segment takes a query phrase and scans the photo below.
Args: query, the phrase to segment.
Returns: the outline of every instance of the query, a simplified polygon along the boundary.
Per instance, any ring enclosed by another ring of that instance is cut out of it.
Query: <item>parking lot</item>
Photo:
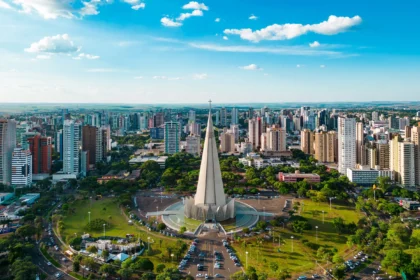
[[[224,235],[216,232],[211,232],[197,238],[196,250],[192,253],[190,253],[191,257],[184,269],[182,271],[187,274],[189,274],[197,279],[202,278],[207,274],[208,278],[222,278],[229,279],[230,275],[242,269],[242,265],[239,267],[235,265],[234,261],[230,259],[227,249],[223,245]],[[219,253],[216,261],[215,251]],[[219,262],[219,265],[214,265]]]

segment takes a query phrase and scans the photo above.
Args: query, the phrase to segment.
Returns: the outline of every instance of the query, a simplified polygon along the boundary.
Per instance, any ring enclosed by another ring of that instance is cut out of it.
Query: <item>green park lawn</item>
[[[333,205],[331,211],[328,203],[316,203],[309,200],[298,200],[304,204],[301,216],[305,217],[312,226],[312,230],[304,231],[301,235],[281,226],[273,229],[274,241],[272,238],[268,240],[260,237],[247,238],[235,243],[233,246],[237,252],[244,266],[246,266],[246,256],[245,252],[248,251],[248,266],[254,266],[259,271],[264,271],[274,277],[274,273],[270,268],[270,263],[274,262],[279,265],[279,270],[286,269],[297,275],[302,272],[315,273],[321,273],[320,267],[316,263],[322,266],[326,266],[326,262],[316,259],[316,251],[303,244],[301,240],[307,240],[312,243],[318,244],[328,248],[336,248],[345,260],[349,258],[351,251],[346,244],[347,239],[347,235],[339,235],[334,228],[332,222],[333,218],[338,217],[343,218],[346,223],[358,221],[360,215],[352,206],[345,206]],[[316,239],[316,230],[315,226],[318,226],[318,242]],[[325,219],[323,224],[323,209],[325,212]],[[293,236],[293,253],[292,250],[292,240],[291,236]],[[281,243],[279,247],[279,235],[281,240]]]
[[[125,237],[127,233],[133,234],[145,241],[150,237],[150,254],[144,253],[153,262],[155,266],[160,263],[164,263],[168,267],[175,267],[177,263],[175,260],[171,263],[167,262],[168,255],[167,250],[168,247],[177,248],[176,239],[160,235],[159,233],[147,231],[146,227],[141,227],[137,225],[129,225],[126,218],[121,211],[123,211],[118,207],[118,203],[111,199],[102,199],[97,201],[92,200],[91,204],[89,200],[78,200],[69,206],[71,212],[63,218],[64,228],[61,232],[62,239],[68,241],[66,237],[74,236],[75,233],[79,236],[84,233],[88,233],[95,237],[99,237],[103,235],[103,230],[95,231],[87,231],[85,228],[88,223],[88,212],[91,211],[91,221],[98,219],[106,220],[111,226],[106,229],[106,236]]]

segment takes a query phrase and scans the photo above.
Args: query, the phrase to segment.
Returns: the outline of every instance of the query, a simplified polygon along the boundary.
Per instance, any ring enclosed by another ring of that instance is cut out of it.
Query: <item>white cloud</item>
[[[145,3],[142,3],[132,6],[132,9],[136,10],[143,9],[147,6],[146,5]]]
[[[74,11],[69,4],[69,1],[40,0],[14,0],[13,3],[22,8],[21,12],[26,13],[30,13],[35,12],[42,16],[45,19],[55,19],[59,17],[70,18],[74,18]]]
[[[251,64],[246,66],[240,67],[240,68],[244,70],[248,70],[252,71],[259,70],[264,70],[255,64]]]
[[[74,57],[72,58],[78,60],[84,58],[90,60],[95,60],[100,58],[100,56],[88,54],[82,53],[81,53],[76,57]]]
[[[34,53],[54,53],[65,54],[77,52],[79,49],[79,47],[75,46],[73,42],[67,34],[58,35],[49,37],[45,37],[38,42],[32,43],[30,47],[25,49],[25,52]]]
[[[139,80],[144,78],[141,76],[137,76],[133,78],[136,80]]]
[[[280,47],[268,47],[246,46],[237,45],[229,46],[211,44],[193,43],[189,43],[188,46],[195,48],[210,51],[221,52],[244,53],[266,53],[282,55],[312,56],[325,56],[338,57],[353,56],[356,54],[344,54],[338,51],[326,50],[309,49],[305,47],[282,46]]]
[[[299,64],[296,65],[297,68],[301,68],[301,65]]]
[[[97,7],[100,1],[101,0],[91,0],[90,2],[86,2],[82,1],[83,6],[80,11],[80,15],[84,16],[89,15],[97,15],[99,14],[98,7]]]
[[[223,36],[224,41],[225,40],[229,40],[230,39],[226,36]]]
[[[195,1],[192,1],[182,7],[184,9],[201,10],[206,10],[206,11],[210,9],[203,3],[199,3]]]
[[[206,73],[202,73],[200,74],[195,74],[193,75],[193,79],[198,80],[203,80],[208,78],[208,75]]]
[[[319,47],[321,45],[318,41],[314,41],[314,42],[309,44],[310,47],[313,48]]]
[[[320,65],[320,68],[325,68],[327,66],[323,65]]]
[[[221,19],[220,18],[216,18],[215,21],[216,22],[220,22]]]
[[[165,80],[168,78],[165,76],[153,76],[153,79],[158,80]]]
[[[161,23],[163,26],[170,27],[177,27],[182,26],[182,23],[174,21],[173,20],[168,18],[169,17],[164,17],[161,19]]]
[[[332,15],[327,19],[329,20],[316,24],[309,24],[305,25],[301,24],[291,24],[289,23],[280,25],[276,24],[271,25],[259,30],[254,31],[250,28],[242,29],[228,29],[224,30],[225,34],[239,35],[244,40],[255,42],[266,40],[285,40],[294,38],[305,34],[309,32],[325,35],[334,35],[346,31],[352,27],[360,24],[362,20],[360,16],[348,17],[339,17]]]
[[[51,58],[51,56],[49,55],[38,55],[37,54],[36,59],[43,60],[47,60]]]
[[[170,81],[182,80],[184,78],[178,77],[171,77],[167,79]]]
[[[124,2],[129,4],[134,5],[140,2],[139,0],[123,0]]]
[[[182,78],[180,77],[175,77],[159,76],[153,76],[153,79],[158,80],[166,80],[171,81],[182,80]]]
[[[175,20],[180,21],[182,21],[188,18],[195,16],[203,16],[203,12],[200,10],[195,10],[191,13],[181,13],[179,17]]]
[[[251,20],[256,20],[259,18],[253,14],[248,18]]]
[[[7,3],[1,0],[0,1],[0,8],[9,9],[13,8]]]

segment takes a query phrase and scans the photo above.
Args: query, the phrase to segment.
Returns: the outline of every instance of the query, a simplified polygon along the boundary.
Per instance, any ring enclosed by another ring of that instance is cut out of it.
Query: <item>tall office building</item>
[[[334,149],[336,137],[336,133],[334,131],[326,132],[322,132],[316,132],[315,135],[314,148],[315,156],[314,154],[315,159],[319,161],[320,162],[334,162],[335,156],[335,149]]]
[[[267,137],[267,149],[265,150],[282,152],[287,150],[286,147],[286,130],[283,128],[279,128],[271,127],[273,128],[268,128],[266,133]]]
[[[224,153],[231,153],[235,152],[235,137],[232,133],[226,132],[222,133],[221,132],[220,139],[221,152]]]
[[[391,115],[388,119],[388,122],[389,128],[394,129],[399,129],[399,119],[396,118],[395,115]]]
[[[411,187],[415,186],[415,164],[414,147],[414,143],[408,142],[400,142],[398,145],[398,152],[399,156],[398,160],[399,170],[399,181],[402,187]]]
[[[63,133],[62,129],[57,132],[55,137],[54,146],[55,152],[59,153],[60,155],[60,160],[63,160]]]
[[[338,168],[339,172],[343,174],[347,174],[347,168],[354,168],[356,165],[356,120],[353,118],[338,117],[338,135],[337,133],[338,140]]]
[[[154,127],[159,127],[163,125],[164,123],[164,114],[163,112],[159,112],[155,114],[153,118],[154,118]]]
[[[12,157],[13,151],[16,146],[16,123],[14,120],[6,119],[0,119],[0,183],[6,185],[10,185],[12,172],[11,173],[12,161]]]
[[[236,125],[239,123],[239,112],[237,108],[232,108],[231,115],[231,124]]]
[[[82,151],[89,151],[88,158],[88,162],[90,165],[94,165],[99,162],[103,160],[103,156],[104,148],[105,143],[103,143],[103,130],[97,127],[91,126],[83,126],[82,131]]]
[[[51,137],[41,137],[39,134],[27,139],[32,159],[32,174],[48,174],[51,172],[52,156],[52,141]]]
[[[293,116],[293,120],[294,128],[295,131],[300,131],[301,129],[301,118],[298,116]]]
[[[381,170],[386,169],[390,169],[390,148],[389,144],[383,143],[378,143],[377,146],[378,159],[377,160],[377,166],[378,164]]]
[[[416,126],[418,127],[413,127],[411,131],[411,141],[413,142],[414,146],[414,150],[415,170],[415,182],[417,186],[420,186],[420,127]]]
[[[362,148],[364,144],[364,126],[362,122],[357,122],[356,125],[356,163],[358,164],[362,164]]]
[[[301,150],[306,154],[314,154],[314,144],[315,136],[313,132],[307,129],[305,129],[301,131]]]
[[[194,110],[190,110],[188,114],[188,118],[189,122],[195,122],[196,120],[196,112]]]
[[[201,139],[200,135],[190,134],[190,135],[186,137],[186,152],[190,154],[197,155],[195,156],[200,155],[201,151],[200,141]]]
[[[222,126],[226,126],[228,125],[227,110],[225,107],[222,107],[220,110],[220,123]]]
[[[23,149],[24,150],[28,150],[29,148],[29,146],[28,139],[33,137],[37,135],[40,135],[40,133],[35,131],[28,131],[30,132],[26,132],[22,134],[21,135],[21,146]]]
[[[20,148],[15,148],[12,154],[12,165],[11,184],[14,186],[30,186],[32,183],[32,158],[30,150],[24,150]]]
[[[220,111],[216,111],[215,116],[215,124],[216,126],[220,125]]]
[[[79,122],[75,122],[71,120],[65,120],[63,127],[63,172],[71,174],[78,174],[80,171],[80,156],[81,134],[81,125]]]
[[[373,111],[372,114],[372,121],[378,121],[379,119],[379,113],[375,111]]]
[[[254,150],[260,147],[260,143],[261,135],[262,131],[260,130],[261,128],[261,121],[259,117],[258,118],[254,118],[249,120],[248,123],[249,125],[248,130],[249,136],[248,134],[249,140],[250,143],[251,141]]]
[[[164,125],[164,141],[165,153],[170,154],[172,154],[180,152],[180,133],[181,135],[180,125],[178,122],[174,122],[170,121],[172,122],[166,122]]]
[[[236,124],[231,124],[230,126],[230,130],[233,135],[234,133],[235,139],[235,143],[238,143],[239,141],[239,133],[240,135],[239,126]]]

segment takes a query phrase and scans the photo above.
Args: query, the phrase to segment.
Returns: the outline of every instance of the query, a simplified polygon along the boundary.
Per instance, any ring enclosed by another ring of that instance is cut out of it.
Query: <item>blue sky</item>
[[[418,32],[420,20],[417,14],[420,7],[419,1],[366,1],[228,0],[186,1],[168,0],[0,0],[0,90],[2,102],[54,102],[189,103],[204,102],[210,98],[217,102],[316,102],[329,101],[420,100],[420,57]]]

